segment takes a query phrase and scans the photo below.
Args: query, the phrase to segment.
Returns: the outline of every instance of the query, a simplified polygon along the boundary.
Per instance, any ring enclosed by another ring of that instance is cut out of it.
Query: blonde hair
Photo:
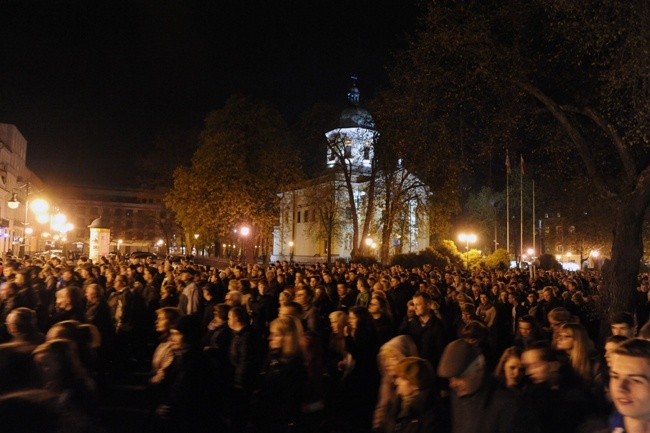
[[[330,321],[336,322],[342,329],[348,322],[348,314],[342,311],[335,311],[331,313],[330,312],[329,317]]]
[[[302,355],[302,349],[301,344],[303,336],[303,328],[301,322],[296,318],[292,316],[276,318],[270,325],[270,331],[280,334],[283,338],[282,346],[280,350],[282,359],[288,360],[296,357]]]
[[[591,359],[591,354],[594,348],[593,342],[590,339],[586,330],[582,325],[574,323],[567,323],[561,326],[560,331],[569,332],[573,339],[573,346],[569,353],[570,362],[572,367],[577,374],[585,380],[589,382],[593,381],[593,375]]]

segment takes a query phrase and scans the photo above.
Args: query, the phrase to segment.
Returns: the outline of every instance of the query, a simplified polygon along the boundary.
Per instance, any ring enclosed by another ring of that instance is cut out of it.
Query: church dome
[[[359,106],[360,94],[356,84],[356,77],[352,76],[353,82],[352,87],[347,95],[348,103],[348,107],[342,111],[339,122],[339,128],[364,128],[373,129],[375,126],[374,120],[368,111],[364,108]]]
[[[358,106],[353,106],[347,108],[342,111],[339,122],[339,128],[353,128],[358,127],[372,129],[376,126],[372,117],[366,109]]]

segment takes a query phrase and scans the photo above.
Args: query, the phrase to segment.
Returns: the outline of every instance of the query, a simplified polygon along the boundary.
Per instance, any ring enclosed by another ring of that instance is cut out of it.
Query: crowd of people
[[[0,289],[0,421],[3,431],[102,431],[101,396],[107,385],[131,375],[145,363],[149,373],[143,399],[149,409],[144,431],[251,432],[451,432],[455,433],[538,432],[650,432],[650,307],[647,275],[639,275],[635,309],[603,316],[597,306],[602,277],[596,272],[497,270],[423,267],[410,269],[338,262],[333,266],[279,262],[265,266],[232,264],[221,270],[183,260],[179,262],[113,257],[93,263],[85,256],[72,263],[56,257],[5,258]]]

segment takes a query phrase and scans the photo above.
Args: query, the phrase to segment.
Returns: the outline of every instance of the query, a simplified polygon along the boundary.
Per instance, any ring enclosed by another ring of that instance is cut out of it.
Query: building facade
[[[381,222],[383,207],[376,205],[368,211],[369,193],[381,193],[381,187],[376,184],[373,192],[370,188],[370,177],[375,175],[373,165],[375,148],[380,135],[369,112],[359,105],[360,97],[358,88],[354,82],[348,95],[348,107],[342,111],[337,127],[325,133],[328,144],[327,159],[328,172],[319,178],[308,181],[280,194],[280,209],[279,224],[275,227],[272,260],[292,260],[300,262],[325,262],[329,255],[332,260],[340,259],[349,260],[354,247],[353,230],[355,215],[358,228],[358,236],[363,235],[361,228],[368,217],[370,230],[366,239],[361,240],[361,252],[365,255],[380,256],[382,234]],[[429,246],[427,218],[418,213],[416,200],[411,201],[401,210],[402,227],[388,242],[391,255],[400,252],[417,252]],[[399,163],[398,175],[409,176]],[[383,200],[377,199],[374,203],[379,204]],[[423,188],[420,194],[427,195]]]

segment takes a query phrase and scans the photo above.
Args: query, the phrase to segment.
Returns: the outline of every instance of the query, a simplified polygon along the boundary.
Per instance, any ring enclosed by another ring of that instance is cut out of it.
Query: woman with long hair
[[[342,382],[344,399],[343,416],[351,431],[364,431],[369,430],[376,401],[379,384],[379,374],[376,361],[379,348],[377,336],[372,316],[365,307],[355,306],[349,309],[349,325],[344,329],[346,350],[349,355],[343,366],[345,371]]]
[[[261,374],[261,383],[259,397],[256,402],[256,412],[259,416],[259,432],[282,433],[297,427],[300,423],[301,410],[307,377],[302,348],[303,330],[302,325],[297,318],[289,316],[276,319],[270,324],[269,347],[269,352]]]
[[[495,370],[494,375],[497,380],[503,387],[518,393],[522,392],[522,384],[524,376],[524,371],[521,359],[522,350],[518,347],[513,346],[508,348],[503,352]]]
[[[598,363],[594,357],[594,344],[589,338],[586,330],[582,325],[574,323],[565,323],[559,327],[556,333],[555,345],[556,349],[564,352],[568,355],[571,366],[573,370],[583,381],[587,386],[595,390],[602,386],[600,378],[600,371]]]
[[[394,335],[392,317],[388,303],[385,297],[377,296],[373,295],[368,306],[368,311],[372,316],[378,338],[380,344],[386,343]]]

